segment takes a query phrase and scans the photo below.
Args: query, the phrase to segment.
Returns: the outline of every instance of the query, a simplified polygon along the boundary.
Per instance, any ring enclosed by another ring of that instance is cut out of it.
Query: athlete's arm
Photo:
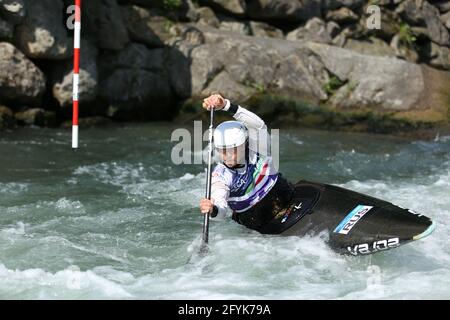
[[[270,155],[270,138],[267,127],[265,123],[259,116],[252,112],[237,104],[232,103],[230,100],[224,98],[225,104],[222,110],[227,111],[231,115],[238,121],[242,122],[248,129],[249,135],[249,148],[253,151],[265,156]]]
[[[202,214],[210,213],[210,218],[217,218],[221,219],[231,217],[232,213],[227,201],[230,193],[229,183],[221,172],[219,168],[218,172],[216,167],[212,174],[211,185],[211,201],[205,198],[200,201],[200,210]]]

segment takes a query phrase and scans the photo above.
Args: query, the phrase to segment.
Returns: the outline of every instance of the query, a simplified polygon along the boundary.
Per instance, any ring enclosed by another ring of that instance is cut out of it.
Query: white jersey
[[[255,114],[240,106],[235,105],[231,105],[230,101],[226,99],[226,105],[223,110],[230,111],[230,107],[234,108],[231,112],[237,111],[232,115],[236,120],[241,122],[247,127],[249,135],[249,161],[241,168],[231,169],[220,163],[215,167],[212,174],[211,197],[218,209],[218,215],[214,218],[223,218],[232,216],[233,211],[240,212],[244,212],[256,204],[267,195],[275,184],[278,178],[278,173],[273,163],[270,153],[270,137],[268,133],[267,127],[262,119]]]

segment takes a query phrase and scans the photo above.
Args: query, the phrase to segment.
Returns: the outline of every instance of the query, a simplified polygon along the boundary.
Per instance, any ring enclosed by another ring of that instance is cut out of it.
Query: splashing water
[[[428,238],[388,251],[365,257],[342,256],[332,251],[325,243],[326,234],[305,238],[261,235],[231,221],[210,222],[210,250],[205,258],[194,257],[201,241],[202,218],[196,207],[204,193],[205,176],[204,165],[174,165],[170,158],[171,149],[170,134],[174,127],[169,124],[141,124],[82,131],[80,150],[74,154],[70,148],[70,132],[46,129],[23,129],[10,133],[2,133],[0,140],[0,286],[0,299],[351,299],[450,299],[450,248],[450,229],[447,223],[450,217],[450,137],[442,137],[429,142],[363,134],[335,133],[305,130],[280,130],[280,170],[292,182],[302,179],[334,184],[386,200],[429,216],[437,223],[436,231]]]

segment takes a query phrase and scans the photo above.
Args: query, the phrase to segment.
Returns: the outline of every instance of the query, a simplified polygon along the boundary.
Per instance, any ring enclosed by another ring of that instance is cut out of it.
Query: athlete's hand
[[[204,99],[203,102],[202,106],[207,110],[210,110],[212,106],[215,110],[219,110],[224,108],[226,103],[224,98],[219,94],[214,94]]]
[[[212,199],[210,200],[205,198],[200,201],[200,210],[202,214],[212,213],[214,204],[214,199]]]

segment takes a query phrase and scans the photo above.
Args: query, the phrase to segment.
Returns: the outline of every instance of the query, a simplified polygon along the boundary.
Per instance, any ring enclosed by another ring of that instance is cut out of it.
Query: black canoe
[[[295,193],[290,205],[286,211],[280,214],[262,229],[260,233],[271,234],[278,234],[288,236],[302,236],[308,234],[314,235],[327,230],[329,234],[329,245],[338,252],[355,255],[369,254],[397,247],[406,243],[426,237],[434,231],[434,224],[428,217],[379,199],[336,186],[306,181],[302,180],[295,184]]]

